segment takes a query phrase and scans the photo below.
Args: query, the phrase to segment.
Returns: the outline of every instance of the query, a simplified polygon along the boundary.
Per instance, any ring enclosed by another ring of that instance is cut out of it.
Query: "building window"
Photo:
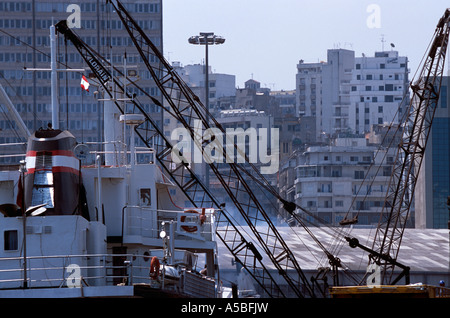
[[[364,179],[364,171],[355,171],[354,174],[354,179]]]
[[[339,201],[335,201],[335,207],[343,207],[343,201],[341,200],[337,200]]]
[[[387,102],[393,102],[393,95],[387,95],[386,94],[385,99],[384,101]]]
[[[378,106],[378,113],[383,113],[383,106]]]
[[[289,143],[285,142],[283,142],[283,153],[288,153],[289,151]]]
[[[307,201],[307,207],[310,208],[312,207],[316,207],[316,201]]]
[[[4,248],[5,252],[7,250],[11,251],[14,250],[18,250],[18,231],[16,230],[6,230],[8,231],[4,231]]]

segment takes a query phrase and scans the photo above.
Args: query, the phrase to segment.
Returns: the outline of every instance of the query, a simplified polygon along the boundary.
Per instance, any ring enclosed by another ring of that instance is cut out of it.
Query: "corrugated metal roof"
[[[449,251],[449,230],[443,229],[405,229],[397,261],[411,267],[411,271],[437,271],[442,272],[449,271],[450,256]],[[309,228],[326,249],[341,259],[343,265],[352,270],[365,270],[368,264],[368,253],[359,248],[351,248],[343,237],[346,235],[357,238],[361,244],[371,248],[376,229],[350,229],[338,236],[331,228],[312,227]],[[322,250],[302,227],[293,229],[287,226],[276,228],[294,254],[301,268],[305,270],[314,270],[322,266],[329,266],[327,258]],[[231,269],[235,267],[232,261],[233,257],[226,247],[218,240],[219,252],[219,264],[222,269]],[[265,265],[270,269],[275,268],[266,257]],[[242,227],[242,233],[252,233],[248,227]],[[254,244],[258,247],[253,235],[249,234]]]

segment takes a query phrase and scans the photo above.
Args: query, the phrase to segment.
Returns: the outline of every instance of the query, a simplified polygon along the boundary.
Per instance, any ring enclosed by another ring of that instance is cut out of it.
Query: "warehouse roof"
[[[411,268],[411,271],[436,271],[441,272],[450,270],[449,265],[450,260],[449,247],[449,231],[445,229],[405,229],[397,261]],[[334,255],[340,258],[344,266],[352,270],[365,270],[368,264],[368,253],[359,248],[351,248],[343,236],[348,236],[357,238],[361,244],[371,248],[375,235],[376,229],[345,229],[345,232],[339,234],[331,228],[313,227],[309,228],[326,249]],[[303,228],[293,228],[286,226],[277,227],[278,231],[294,254],[301,268],[305,270],[313,270],[323,266],[329,266],[327,257],[319,246]],[[234,268],[233,256],[219,239],[219,262],[222,269]],[[262,250],[255,240],[248,227],[241,227],[242,233],[246,233],[254,244]],[[263,262],[269,269],[274,267],[266,256]],[[257,228],[262,233],[264,229]]]

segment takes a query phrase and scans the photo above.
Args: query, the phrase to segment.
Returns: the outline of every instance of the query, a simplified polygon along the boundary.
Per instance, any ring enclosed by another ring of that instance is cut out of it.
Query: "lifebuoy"
[[[195,232],[198,230],[197,226],[189,226],[185,225],[180,227],[187,232],[191,232],[189,233]],[[202,208],[202,213],[199,218],[200,218],[200,224],[203,225],[203,224],[206,220],[205,210],[206,209]],[[185,213],[196,213],[198,214],[199,212],[195,210],[186,210]],[[184,222],[186,218],[187,217],[183,215],[180,219],[182,223],[183,222]]]
[[[160,268],[160,264],[159,259],[155,256],[151,259],[150,268],[150,277],[155,280],[156,280],[159,275]]]

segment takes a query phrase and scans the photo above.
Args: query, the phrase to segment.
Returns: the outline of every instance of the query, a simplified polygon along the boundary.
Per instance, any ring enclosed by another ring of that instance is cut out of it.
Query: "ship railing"
[[[440,287],[434,287],[434,293],[436,298],[450,298],[450,288],[443,287],[439,286]]]
[[[82,254],[78,255],[27,256],[26,260],[27,268],[24,272],[24,257],[8,257],[0,258],[0,289],[29,288],[37,288],[50,287],[57,288],[91,286],[113,286],[141,284],[145,284],[155,287],[165,286],[170,289],[173,282],[173,277],[169,280],[160,270],[160,276],[156,280],[150,277],[151,255],[119,254]],[[160,260],[161,268],[163,267],[163,260]]]
[[[105,156],[105,163],[114,167],[126,165],[129,162],[131,162],[131,156],[134,156],[134,162],[138,164],[141,163],[154,163],[154,150],[151,148],[138,146],[134,147],[134,151],[127,150],[127,145],[121,141],[111,141],[97,142],[89,142],[83,143],[89,147],[89,152],[86,157],[84,164],[91,164],[95,163],[96,158],[98,154]],[[104,148],[104,150],[98,150],[100,148]],[[98,148],[95,150],[92,148]]]
[[[196,213],[191,210],[187,212],[179,210],[165,210],[148,208],[141,206],[125,206],[123,209],[123,235],[138,236],[153,238],[159,238],[161,231],[169,232],[171,225],[174,230],[175,239],[205,241],[214,241],[214,211],[208,208],[204,215],[200,212]]]

